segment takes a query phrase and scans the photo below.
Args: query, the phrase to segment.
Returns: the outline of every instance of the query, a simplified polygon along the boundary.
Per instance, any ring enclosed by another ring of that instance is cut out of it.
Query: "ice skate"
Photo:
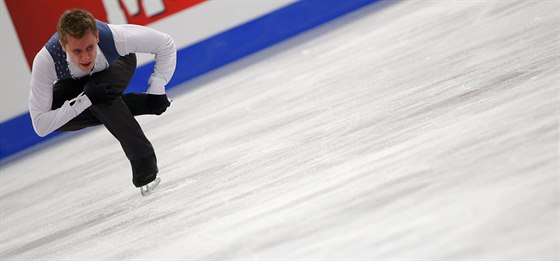
[[[148,184],[140,187],[141,193],[142,196],[145,197],[151,194],[158,185],[160,182],[160,178],[156,178],[155,180]]]

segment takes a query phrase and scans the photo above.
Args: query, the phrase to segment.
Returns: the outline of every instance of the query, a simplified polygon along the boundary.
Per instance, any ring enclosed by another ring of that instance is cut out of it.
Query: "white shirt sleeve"
[[[65,102],[59,109],[51,110],[53,99],[53,85],[57,79],[54,62],[48,51],[43,47],[36,56],[33,63],[32,69],[29,102],[29,109],[34,130],[39,136],[44,137],[62,126],[85,110],[92,104],[88,97],[82,94],[71,100]]]
[[[148,82],[149,86],[147,93],[152,94],[165,94],[165,86],[170,80],[174,72],[176,64],[176,47],[173,40],[169,35],[147,27],[132,24],[116,25],[110,24],[109,26],[113,34],[116,48],[119,55],[126,55],[130,53],[150,53],[155,55],[155,66],[154,71],[151,75]]]

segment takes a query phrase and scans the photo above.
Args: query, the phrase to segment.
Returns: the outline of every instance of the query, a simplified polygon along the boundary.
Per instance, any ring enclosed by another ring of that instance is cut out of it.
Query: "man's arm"
[[[57,78],[53,61],[47,50],[44,47],[36,56],[33,63],[31,79],[31,84],[29,100],[29,109],[34,130],[39,136],[44,137],[62,126],[69,121],[78,115],[92,104],[88,97],[82,94],[75,98],[69,101],[65,101],[63,105],[58,109],[52,110],[53,94],[53,85]]]
[[[176,48],[173,40],[169,35],[144,26],[134,25],[129,24],[123,25],[117,25],[109,24],[114,38],[116,49],[120,55],[125,55],[131,53],[150,53],[155,55],[155,68],[149,80],[149,87],[146,93],[151,94],[160,95],[165,94],[165,86],[170,80],[174,72],[176,64]]]

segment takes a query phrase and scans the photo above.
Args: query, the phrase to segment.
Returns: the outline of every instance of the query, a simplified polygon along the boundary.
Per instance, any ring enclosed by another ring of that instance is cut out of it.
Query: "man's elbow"
[[[170,35],[166,34],[166,48],[174,51],[175,53],[176,51],[176,46],[174,40]]]
[[[46,128],[40,124],[39,123],[37,119],[32,119],[32,122],[33,128],[35,132],[38,136],[43,137],[48,136],[46,135],[50,134],[50,130],[49,132],[47,128]]]
[[[48,135],[49,133],[50,135],[50,132],[34,127],[34,129],[37,135],[41,137],[44,137]]]

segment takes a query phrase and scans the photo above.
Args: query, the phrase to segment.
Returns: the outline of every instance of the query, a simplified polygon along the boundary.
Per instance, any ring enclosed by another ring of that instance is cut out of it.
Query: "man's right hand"
[[[104,103],[110,105],[117,96],[117,91],[114,86],[106,83],[88,82],[84,88],[84,93],[90,100],[93,104],[97,104]]]

